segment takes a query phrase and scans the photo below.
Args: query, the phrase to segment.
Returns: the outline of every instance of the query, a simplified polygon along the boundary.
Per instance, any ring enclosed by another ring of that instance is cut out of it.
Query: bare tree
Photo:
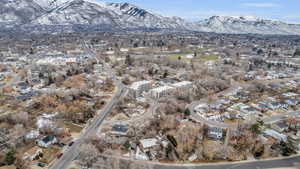
[[[201,127],[196,125],[195,123],[189,122],[183,122],[185,123],[181,123],[175,136],[177,143],[178,144],[176,148],[177,151],[183,160],[185,160],[189,157],[186,155],[189,155],[195,148],[197,140],[197,136],[199,136],[200,130]]]
[[[78,163],[81,167],[88,168],[92,168],[94,163],[97,161],[99,154],[98,150],[97,149],[94,145],[90,144],[82,144],[79,149]]]
[[[18,156],[17,155],[15,162],[15,166],[19,169],[26,169],[30,168],[30,164],[29,160],[24,160]]]

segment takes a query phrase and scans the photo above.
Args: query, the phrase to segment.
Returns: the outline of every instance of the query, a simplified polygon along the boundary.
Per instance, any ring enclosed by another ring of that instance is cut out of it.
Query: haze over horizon
[[[104,0],[107,2],[128,2],[148,10],[161,14],[165,16],[177,16],[186,19],[190,21],[196,21],[204,19],[214,15],[235,16],[253,16],[261,18],[272,19],[295,23],[300,23],[300,10],[299,12],[300,0],[287,0],[283,1],[279,0],[269,0],[265,1],[257,0],[225,0],[227,1],[213,0],[208,1],[200,0],[184,0],[186,1],[178,0],[167,0],[163,1],[155,0]]]

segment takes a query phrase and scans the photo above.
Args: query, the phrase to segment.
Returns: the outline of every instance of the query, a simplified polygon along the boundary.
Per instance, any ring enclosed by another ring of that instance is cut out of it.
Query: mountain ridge
[[[70,30],[77,25],[80,25],[87,28],[92,27],[98,29],[117,30],[136,29],[161,29],[181,31],[194,31],[239,34],[272,34],[295,35],[300,35],[300,24],[294,24],[276,20],[264,19],[248,16],[215,16],[196,22],[189,22],[179,17],[166,17],[149,11],[129,3],[116,3],[91,0],[2,0],[0,3],[0,24],[5,26],[10,25],[25,25],[23,28],[36,26],[41,28],[52,27],[54,32],[56,27],[61,26],[70,27]]]

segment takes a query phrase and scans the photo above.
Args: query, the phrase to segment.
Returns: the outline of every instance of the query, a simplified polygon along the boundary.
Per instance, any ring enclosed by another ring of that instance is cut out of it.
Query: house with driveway
[[[45,136],[38,140],[36,142],[38,146],[45,148],[49,147],[49,146],[58,142],[54,134],[50,134],[52,135]]]

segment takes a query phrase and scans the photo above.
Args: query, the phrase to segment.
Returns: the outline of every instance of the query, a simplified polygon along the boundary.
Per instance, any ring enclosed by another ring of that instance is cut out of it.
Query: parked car
[[[69,143],[68,146],[71,147],[74,143],[74,141],[73,141]]]
[[[46,164],[41,162],[38,162],[37,165],[38,166],[42,168],[46,166]]]
[[[63,155],[63,153],[59,153],[56,155],[57,159],[60,159]]]
[[[61,143],[57,143],[54,145],[60,146],[58,147],[63,147],[67,144]]]
[[[285,115],[281,118],[285,119],[283,118],[288,118],[289,116],[290,115]]]

